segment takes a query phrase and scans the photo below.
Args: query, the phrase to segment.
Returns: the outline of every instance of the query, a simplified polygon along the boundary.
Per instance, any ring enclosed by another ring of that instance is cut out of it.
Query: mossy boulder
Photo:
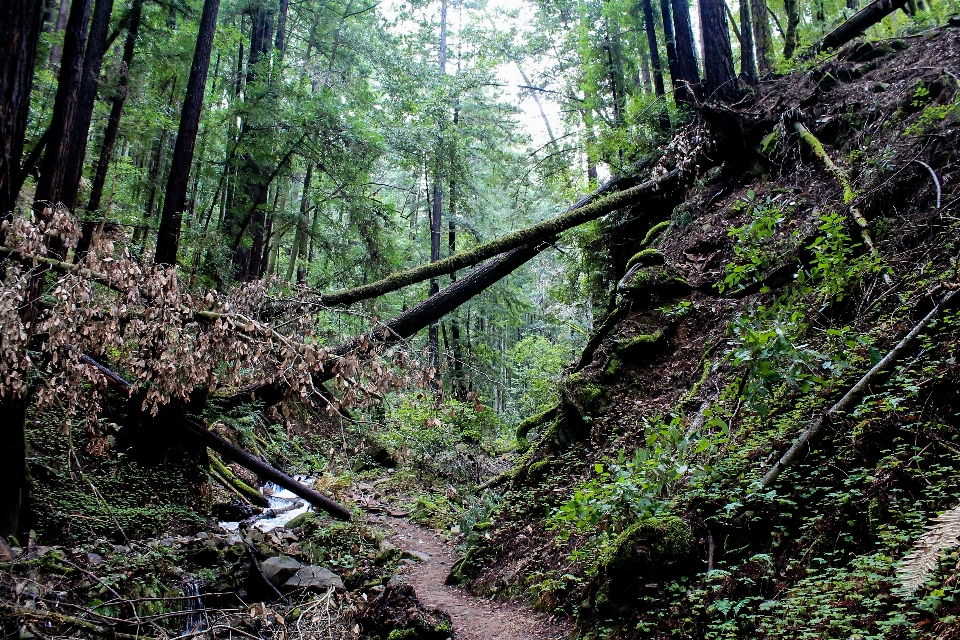
[[[649,590],[665,580],[670,580],[689,573],[697,566],[698,546],[690,526],[679,517],[669,516],[635,523],[622,532],[599,557],[596,576],[591,589],[593,609],[597,615],[620,612],[633,607],[644,590]]]
[[[674,275],[673,270],[664,265],[656,265],[637,269],[623,278],[618,286],[619,291],[637,302],[649,302],[655,299],[670,299],[683,297],[689,294],[691,287],[685,280]]]
[[[664,343],[664,333],[661,329],[657,329],[653,334],[642,334],[631,339],[621,344],[617,348],[617,354],[624,358],[635,359],[652,353]]]

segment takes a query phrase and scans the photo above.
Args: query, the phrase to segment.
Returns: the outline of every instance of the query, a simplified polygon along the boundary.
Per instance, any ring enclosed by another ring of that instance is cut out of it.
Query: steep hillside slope
[[[576,616],[583,631],[596,637],[767,638],[959,637],[955,552],[925,571],[924,558],[896,569],[932,518],[960,503],[960,382],[956,359],[960,317],[947,302],[923,331],[853,395],[842,411],[826,413],[957,285],[958,76],[960,72],[960,30],[948,28],[897,41],[853,45],[804,71],[762,85],[758,96],[727,109],[705,109],[683,139],[701,149],[702,178],[673,211],[633,210],[605,223],[612,307],[578,369],[565,380],[559,408],[521,426],[533,444],[512,473],[488,490],[503,495],[485,531],[451,575],[478,593],[524,595],[543,609]],[[770,473],[796,437],[816,424],[807,448]]]

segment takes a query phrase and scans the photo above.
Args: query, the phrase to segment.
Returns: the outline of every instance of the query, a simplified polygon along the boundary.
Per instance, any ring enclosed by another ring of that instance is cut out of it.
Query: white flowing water
[[[284,527],[289,521],[311,509],[310,505],[290,491],[282,488],[272,483],[266,483],[263,488],[263,492],[270,505],[269,509],[282,509],[298,501],[302,502],[302,506],[278,514],[271,518],[264,518],[256,521],[253,526],[265,533],[279,527]],[[231,532],[237,532],[240,522],[220,522],[219,525],[224,529]],[[314,479],[297,477],[297,481],[306,486],[312,486]]]

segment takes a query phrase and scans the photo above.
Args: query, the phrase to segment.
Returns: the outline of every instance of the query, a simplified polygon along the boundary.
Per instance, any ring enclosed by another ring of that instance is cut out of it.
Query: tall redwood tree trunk
[[[791,59],[795,52],[797,44],[797,30],[800,21],[799,4],[799,0],[783,0],[787,14],[787,23],[786,32],[784,36],[784,49],[783,54],[785,59]]]
[[[220,0],[205,0],[199,26],[198,36],[185,98],[183,103],[177,138],[167,183],[154,263],[169,265],[176,263],[183,209],[185,205],[190,170],[192,165],[213,41]]]
[[[689,87],[688,96],[701,97],[700,75],[693,30],[689,7],[687,0],[672,0],[672,8],[678,65],[678,71],[683,83]]]
[[[15,208],[20,183],[19,176],[33,80],[41,22],[43,17],[43,0],[1,0],[0,5],[0,181],[0,219]]]
[[[142,13],[143,0],[134,0],[130,16],[130,24],[124,47],[116,95],[112,98],[112,106],[105,131],[89,201],[86,208],[87,218],[83,223],[82,236],[76,250],[76,257],[78,261],[85,255],[89,248],[101,204],[103,191],[110,163],[116,144],[121,118],[128,92],[130,68],[132,64]]]
[[[441,133],[436,160],[436,175],[434,180],[432,210],[430,218],[431,244],[431,262],[437,262],[440,258],[442,212],[443,149],[444,143]],[[447,6],[446,0],[442,0],[441,7],[441,15],[439,53],[439,77],[442,82],[446,74],[447,43],[446,39],[447,33],[446,28]],[[428,334],[428,347],[430,355],[430,366],[437,370],[439,363],[439,327],[437,322],[433,322],[429,325]],[[439,282],[438,278],[431,278],[430,283],[430,295],[432,296],[439,292]],[[442,130],[444,124],[440,122]]]
[[[741,75],[751,84],[758,84],[758,77],[752,23],[750,4],[749,0],[740,0],[740,5],[739,9],[740,13],[741,45]]]
[[[772,70],[772,61],[773,46],[767,6],[765,0],[750,0],[750,7],[752,20],[754,41],[756,52],[757,64],[759,73],[764,74]]]
[[[702,40],[704,48],[704,85],[706,100],[734,101],[739,94],[736,80],[724,0],[699,0]]]
[[[79,102],[83,71],[85,40],[92,0],[73,0],[64,38],[64,43],[57,89],[46,149],[40,167],[40,175],[34,199],[40,209],[47,204],[61,203],[70,210],[76,205],[76,189],[69,189],[68,181],[72,172],[69,168]]]
[[[655,93],[657,97],[661,98],[665,97],[665,90],[662,71],[661,59],[659,53],[653,10],[651,0],[642,0],[642,5],[645,27],[653,70]],[[670,125],[669,116],[665,110],[660,113],[659,125],[662,130],[668,130]]]
[[[72,141],[67,159],[66,174],[64,178],[62,200],[71,210],[76,207],[79,188],[86,152],[88,135],[98,88],[100,71],[107,44],[107,39],[114,0],[96,0],[94,7],[84,56],[83,69],[71,137]]]

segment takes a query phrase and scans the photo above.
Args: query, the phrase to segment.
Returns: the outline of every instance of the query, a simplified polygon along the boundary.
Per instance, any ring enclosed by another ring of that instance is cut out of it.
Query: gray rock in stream
[[[322,592],[328,590],[331,586],[338,590],[345,590],[345,586],[340,577],[324,567],[310,565],[302,567],[282,585],[284,590],[301,589],[305,589]]]
[[[264,573],[271,583],[277,586],[282,585],[298,572],[302,567],[301,563],[294,559],[286,556],[268,558],[261,563],[261,567]]]

